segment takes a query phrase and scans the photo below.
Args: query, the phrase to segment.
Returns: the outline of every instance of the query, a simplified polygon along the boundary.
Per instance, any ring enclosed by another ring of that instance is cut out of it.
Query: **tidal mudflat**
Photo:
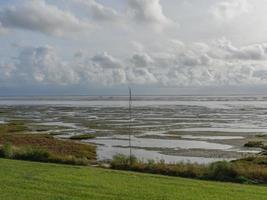
[[[131,122],[131,126],[133,153],[141,159],[163,159],[167,162],[187,161],[194,162],[207,163],[219,160],[230,160],[258,153],[261,149],[253,148],[245,148],[244,144],[251,140],[267,141],[267,97],[261,96],[255,96],[251,97],[243,96],[187,96],[171,97],[163,96],[143,97],[139,96],[134,98],[133,105],[133,118]],[[0,123],[5,123],[14,120],[21,120],[25,122],[33,134],[48,133],[60,138],[68,138],[75,135],[88,134],[93,134],[96,138],[79,141],[85,143],[93,143],[97,145],[97,155],[99,160],[111,159],[111,157],[117,153],[129,154],[128,136],[129,130],[128,104],[127,97],[34,97],[30,98],[0,98]]]

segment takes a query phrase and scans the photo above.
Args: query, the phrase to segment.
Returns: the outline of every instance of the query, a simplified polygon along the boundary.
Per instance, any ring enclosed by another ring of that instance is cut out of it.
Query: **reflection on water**
[[[146,161],[150,159],[157,161],[163,160],[167,163],[188,162],[194,163],[195,162],[203,164],[207,164],[213,162],[221,160],[225,160],[226,159],[214,158],[193,157],[187,156],[179,156],[165,155],[161,154],[156,151],[150,151],[142,149],[133,149],[132,152],[136,157],[144,161]],[[125,155],[129,155],[129,150],[128,148],[124,148],[107,146],[103,147],[104,146],[98,146],[97,150],[98,152],[98,159],[101,160],[106,160],[110,159],[115,155],[119,153]],[[228,159],[226,160],[230,160],[232,159]]]
[[[208,163],[213,162],[217,160],[221,160],[222,159],[210,158],[195,157],[183,156],[179,156],[165,155],[161,154],[155,150],[151,150],[139,149],[142,148],[160,148],[183,149],[195,149],[224,150],[228,150],[232,148],[232,146],[207,142],[205,141],[176,140],[172,140],[164,139],[165,140],[156,139],[140,138],[132,137],[131,143],[134,148],[133,154],[139,158],[144,160],[151,159],[159,160],[163,159],[167,162],[189,162]],[[112,138],[99,138],[91,140],[83,141],[85,142],[94,143],[99,145],[98,150],[98,158],[103,160],[107,159],[111,159],[116,153],[122,153],[127,155],[129,152],[129,141],[127,140],[127,136],[116,136]]]
[[[59,122],[44,122],[42,123],[36,123],[36,125],[49,126],[53,126],[66,127],[75,129],[79,127],[74,123]]]
[[[232,146],[228,145],[219,144],[203,141],[187,140],[163,139],[165,140],[156,139],[140,138],[132,137],[131,142],[132,140],[132,146],[134,146],[146,148],[167,148],[180,149],[178,148],[187,149],[206,149],[215,150],[213,149],[220,150],[224,150],[232,148]],[[129,143],[127,139],[123,139],[123,137],[118,137],[120,139],[115,139],[116,137],[115,138],[99,138],[88,141],[91,142],[107,146],[109,147],[116,146],[128,147]]]
[[[188,135],[184,135],[182,136],[181,137],[181,138],[188,139],[196,139],[211,140],[227,140],[238,139],[242,139],[245,137],[239,136],[196,136]]]

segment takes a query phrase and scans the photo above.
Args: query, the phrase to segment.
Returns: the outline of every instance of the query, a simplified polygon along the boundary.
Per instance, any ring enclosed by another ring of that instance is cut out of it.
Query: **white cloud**
[[[224,0],[222,1],[221,1],[212,6],[210,11],[215,18],[219,20],[230,20],[243,14],[247,13],[251,10],[252,6],[246,1],[248,0]]]
[[[140,42],[133,41],[130,43],[134,50],[135,51],[139,52],[143,52],[145,48],[144,47]]]
[[[86,56],[85,54],[69,61],[64,59],[58,55],[56,50],[52,46],[29,47],[23,47],[16,61],[9,64],[0,64],[0,72],[2,76],[1,80],[7,80],[11,82],[24,83],[52,84],[57,85],[94,84],[107,86],[132,84],[139,85],[159,85],[168,87],[183,86],[213,86],[267,84],[267,60],[257,57],[251,57],[251,52],[250,48],[259,47],[264,48],[266,44],[253,44],[248,47],[235,47],[229,42],[225,44],[218,42],[217,45],[201,43],[183,44],[183,50],[176,55],[164,53],[136,53],[124,59],[115,57],[107,53],[97,54],[94,56]]]
[[[0,36],[3,35],[7,34],[8,32],[8,31],[4,26],[3,28],[2,24],[0,20]]]
[[[48,83],[64,85],[69,84],[74,84],[79,82],[79,75],[76,73],[75,68],[64,62],[58,57],[56,52],[54,48],[49,46],[39,47],[27,47],[23,48],[17,59],[17,70],[14,76],[20,80],[29,82]]]
[[[0,61],[0,82],[2,83],[7,81],[11,79],[12,79],[13,72],[17,69],[16,68],[12,63],[6,63],[2,61],[1,63]]]
[[[35,31],[51,35],[61,36],[90,29],[90,25],[87,23],[79,19],[69,12],[62,10],[55,6],[47,4],[45,1],[41,0],[36,1],[32,0],[30,1],[24,1],[19,4],[1,8],[0,11],[0,21],[3,27],[7,28],[16,29],[22,29],[26,30]]]
[[[183,51],[185,46],[183,42],[179,40],[175,39],[170,39],[169,42],[169,47],[171,52],[179,52]]]
[[[172,86],[201,86],[267,84],[267,46],[265,33],[266,29],[265,23],[267,3],[248,0],[185,1],[142,0],[112,1],[96,0],[17,0],[0,3],[0,35],[6,33],[5,37],[0,37],[0,63],[1,85],[8,82],[20,85],[26,84],[31,85],[45,84],[58,85],[87,85],[93,88],[99,85],[105,86],[135,84],[141,85]],[[75,40],[55,37],[43,37],[39,32],[51,36],[74,36]],[[180,22],[180,30],[175,25],[176,21]],[[46,46],[44,44],[51,44],[57,48]],[[229,38],[213,41],[217,38]]]
[[[157,28],[161,28],[164,26],[172,24],[172,20],[165,16],[163,12],[162,7],[160,3],[160,0],[129,0],[129,10],[130,14],[136,22],[140,23],[149,24],[156,27]]]
[[[72,0],[71,2],[73,3],[82,10],[85,10],[87,14],[95,20],[97,21],[101,21],[114,22],[119,21],[122,16],[114,9],[103,5],[103,4],[96,2],[98,1],[92,0]]]

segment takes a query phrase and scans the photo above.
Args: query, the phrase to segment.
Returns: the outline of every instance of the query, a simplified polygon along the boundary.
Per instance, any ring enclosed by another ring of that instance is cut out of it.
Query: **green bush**
[[[89,165],[91,161],[86,158],[78,158],[74,156],[59,156],[61,157],[55,156],[51,156],[51,158],[49,158],[49,162],[56,163],[66,164],[75,165]]]
[[[118,154],[113,157],[113,158],[111,162],[111,168],[115,169],[128,170],[158,174],[160,174],[172,176],[176,176],[189,177],[193,178],[200,177],[205,173],[207,167],[204,165],[193,163],[185,163],[167,164],[164,160],[160,160],[159,162],[152,160],[151,159],[146,162],[139,160],[135,157],[133,155],[132,159],[131,164],[130,166],[130,157],[122,154]]]
[[[14,156],[15,159],[25,160],[36,161],[43,161],[47,162],[48,161],[50,157],[50,153],[47,151],[43,149],[40,149],[28,147],[28,148],[23,149],[16,153]]]
[[[5,158],[12,158],[13,156],[13,151],[11,143],[7,142],[5,143],[4,143],[2,148],[1,151],[1,156]]]
[[[123,154],[115,154],[117,155],[113,156],[111,163],[110,163],[112,168],[117,169],[128,169],[132,168],[132,166],[136,165],[136,164],[138,161],[136,157],[134,156],[127,156]]]
[[[225,181],[234,181],[237,179],[238,175],[237,171],[234,168],[233,164],[229,162],[225,161],[220,161],[218,162],[212,163],[209,167],[207,174],[207,178],[216,180]]]

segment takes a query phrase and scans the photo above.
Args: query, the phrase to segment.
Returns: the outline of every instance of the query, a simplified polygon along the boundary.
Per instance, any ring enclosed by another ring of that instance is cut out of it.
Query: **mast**
[[[130,155],[129,159],[130,165],[132,164],[132,146],[131,136],[132,132],[131,134],[132,129],[131,131],[132,115],[132,91],[130,87],[128,88],[129,90],[129,157]]]

